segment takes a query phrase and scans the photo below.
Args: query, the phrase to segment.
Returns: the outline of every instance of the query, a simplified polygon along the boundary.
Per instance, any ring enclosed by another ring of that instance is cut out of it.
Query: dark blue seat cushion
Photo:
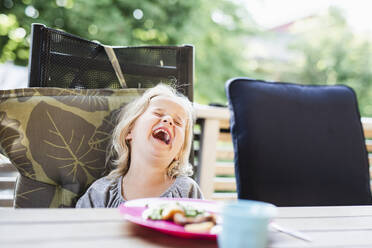
[[[259,200],[269,202],[281,206],[357,205],[371,204],[371,197],[368,156],[355,93],[351,88],[344,86],[308,86],[285,83],[276,83],[253,80],[245,78],[238,78],[227,81],[226,88],[231,114],[231,126],[235,155],[235,168],[238,194],[239,198]]]

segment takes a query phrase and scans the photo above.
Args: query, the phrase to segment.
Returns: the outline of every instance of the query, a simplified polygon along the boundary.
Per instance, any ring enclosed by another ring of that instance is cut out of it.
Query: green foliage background
[[[195,100],[202,103],[213,102],[225,102],[224,83],[229,77],[242,74],[243,70],[239,65],[239,48],[242,44],[238,37],[252,33],[253,24],[245,18],[249,14],[231,1],[223,0],[206,1],[198,0],[183,1],[179,0],[143,0],[139,1],[127,0],[102,0],[98,1],[84,0],[59,0],[53,1],[31,0],[2,0],[0,19],[0,62],[11,60],[20,65],[27,65],[31,24],[36,22],[55,28],[59,28],[76,35],[110,45],[143,45],[147,44],[166,45],[191,44],[195,46]],[[212,20],[211,16],[215,12],[223,16],[227,21],[218,23]],[[15,30],[20,27],[26,31],[26,36],[18,38],[14,36]],[[143,17],[139,19],[134,18],[135,9],[142,11]],[[37,14],[31,15],[33,10],[37,10]]]
[[[283,81],[307,84],[345,84],[351,86],[357,93],[362,116],[372,116],[372,77],[371,60],[372,50],[370,38],[354,33],[346,21],[341,10],[332,8],[326,13],[313,18],[311,28],[305,20],[300,32],[291,32],[285,34],[287,41],[284,45],[288,52],[296,55],[291,59],[284,61],[268,57],[263,59],[249,55],[255,52],[249,41],[258,37],[276,42],[283,34],[275,30],[260,30],[251,18],[249,10],[238,1],[226,0],[143,0],[139,1],[127,0],[55,0],[51,1],[33,0],[0,0],[0,62],[12,61],[16,64],[26,66],[28,61],[30,33],[31,23],[41,23],[54,28],[58,28],[90,40],[96,40],[109,45],[168,45],[191,44],[195,45],[195,100],[200,103],[226,103],[224,84],[230,78],[240,76],[276,81]]]

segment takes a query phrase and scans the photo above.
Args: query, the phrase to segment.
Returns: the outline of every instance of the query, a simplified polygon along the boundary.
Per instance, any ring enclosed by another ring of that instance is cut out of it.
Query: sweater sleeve
[[[91,190],[89,190],[81,197],[80,198],[76,204],[75,208],[94,208],[94,201],[92,199],[92,195]]]
[[[199,186],[193,179],[189,178],[188,178],[190,182],[190,185],[189,194],[188,198],[203,199],[204,199],[204,198]]]

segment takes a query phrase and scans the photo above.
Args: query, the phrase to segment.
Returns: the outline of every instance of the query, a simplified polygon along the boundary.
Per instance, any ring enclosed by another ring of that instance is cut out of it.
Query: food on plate
[[[216,217],[212,214],[209,213],[196,215],[197,216],[188,217],[183,213],[176,213],[173,217],[173,221],[177,224],[182,225],[198,223],[207,222],[209,221],[210,222],[216,223]]]
[[[184,226],[185,230],[191,232],[204,232],[208,233],[217,225],[216,214],[208,212],[202,209],[199,209],[191,205],[178,202],[174,200],[174,202],[159,203],[155,204],[151,204],[147,206],[148,208],[143,212],[142,217],[146,219],[157,220],[163,220],[172,221],[177,224]]]
[[[210,232],[211,230],[215,225],[215,223],[210,221],[208,221],[204,222],[191,224],[186,224],[184,227],[186,231],[193,232]]]
[[[160,211],[162,212],[159,213],[161,217],[160,219],[165,220],[171,220],[175,217],[174,216],[178,214],[183,215],[184,211],[179,205],[175,204],[173,205],[165,206],[164,208],[160,208]],[[151,219],[157,219],[158,214],[156,210],[156,215],[153,217],[156,217]]]

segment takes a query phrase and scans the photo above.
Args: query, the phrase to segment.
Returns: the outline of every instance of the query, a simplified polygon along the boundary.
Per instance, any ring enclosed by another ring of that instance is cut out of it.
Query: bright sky
[[[256,22],[263,27],[269,28],[306,16],[316,13],[320,13],[326,10],[330,6],[337,6],[345,11],[345,15],[349,24],[358,31],[367,31],[372,32],[372,1],[368,0],[241,0],[241,2],[245,4]]]

